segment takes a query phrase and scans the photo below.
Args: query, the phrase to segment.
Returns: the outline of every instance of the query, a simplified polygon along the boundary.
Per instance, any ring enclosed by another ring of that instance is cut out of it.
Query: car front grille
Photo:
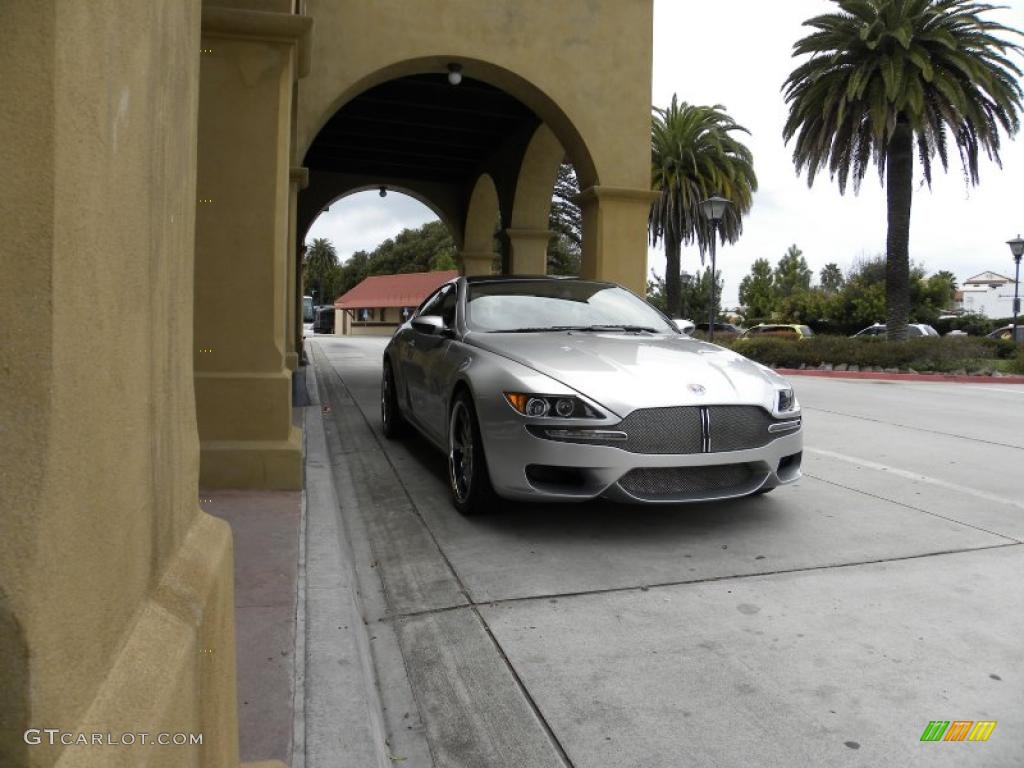
[[[766,410],[758,406],[686,406],[640,409],[633,412],[617,424],[601,428],[626,433],[626,440],[586,440],[587,444],[609,445],[637,454],[689,454],[734,451],[763,447],[783,433],[769,433],[769,426],[777,422]]]
[[[776,437],[767,430],[774,420],[766,410],[757,406],[708,406],[709,422],[710,452],[734,451],[761,447],[767,444]]]
[[[544,425],[528,425],[527,430],[537,436],[560,441],[614,447],[636,454],[691,454],[727,452],[760,448],[779,438],[800,429],[800,416],[777,420],[763,407],[750,405],[713,405],[709,406],[685,406],[637,409],[617,424],[603,425],[599,428],[577,427],[568,436],[565,429]],[[616,437],[603,437],[614,432]],[[594,434],[585,434],[592,429]]]
[[[701,453],[703,440],[702,427],[702,419],[699,407],[666,407],[635,410],[613,428],[625,432],[628,439],[617,446],[632,453],[657,454],[682,454]]]
[[[752,492],[762,485],[768,474],[761,464],[741,463],[715,466],[667,468],[640,468],[632,470],[619,479],[619,486],[632,496],[645,500],[662,500],[712,498],[740,495]]]

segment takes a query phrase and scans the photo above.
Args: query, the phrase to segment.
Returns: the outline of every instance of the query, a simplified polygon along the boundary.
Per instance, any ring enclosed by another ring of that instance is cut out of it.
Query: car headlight
[[[504,392],[505,399],[514,409],[523,415],[536,418],[604,418],[602,414],[597,412],[578,397],[567,395],[550,395],[510,392]]]
[[[781,413],[789,413],[799,411],[800,407],[792,388],[777,390],[776,412]]]

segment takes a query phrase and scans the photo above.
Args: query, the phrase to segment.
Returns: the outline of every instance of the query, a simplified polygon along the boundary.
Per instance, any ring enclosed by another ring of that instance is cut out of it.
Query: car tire
[[[382,431],[385,437],[393,440],[402,437],[406,431],[406,423],[400,409],[393,371],[390,362],[385,360],[383,368],[381,386],[381,415]]]
[[[450,493],[453,505],[462,514],[468,516],[478,515],[492,508],[499,501],[491,483],[478,422],[471,398],[467,392],[461,392],[454,400],[449,413],[448,436],[448,476]]]

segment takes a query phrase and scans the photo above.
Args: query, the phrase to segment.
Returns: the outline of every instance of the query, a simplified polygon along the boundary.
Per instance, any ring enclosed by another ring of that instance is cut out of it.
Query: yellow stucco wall
[[[195,389],[201,452],[200,480],[205,487],[297,489],[302,485],[301,433],[291,423],[291,372],[285,364],[290,347],[288,281],[294,272],[289,223],[292,166],[288,162],[291,147],[292,97],[299,61],[298,41],[307,33],[310,20],[294,16],[205,7],[203,17],[199,115],[198,198],[195,249]]]
[[[0,349],[0,766],[234,766],[237,758],[231,538],[227,526],[202,512],[196,500],[200,457],[193,372],[200,348],[218,350],[202,363],[207,393],[198,407],[227,414],[209,418],[208,446],[267,458],[252,470],[210,465],[228,484],[297,483],[302,465],[298,437],[290,425],[288,290],[289,175],[324,122],[347,99],[386,79],[462,62],[466,73],[513,93],[543,118],[576,163],[584,186],[600,186],[586,201],[585,270],[631,284],[644,278],[630,258],[645,251],[652,0],[604,0],[556,5],[547,0],[419,0],[342,0],[225,0],[204,5],[306,13],[316,24],[311,46],[297,43],[309,20],[287,18],[275,38],[257,18],[238,34],[219,26],[219,64],[207,69],[206,93],[263,120],[226,132],[216,119],[238,117],[225,108],[203,126],[208,175],[197,190],[201,12],[199,0],[157,3],[122,0],[0,0],[0,233]],[[26,746],[21,734],[30,726],[78,732],[202,732],[202,748]],[[193,297],[198,198],[214,199],[200,244],[206,255],[259,254],[253,274],[216,262]],[[218,151],[266,151],[258,166],[235,163],[237,184],[221,184]],[[233,331],[238,296],[252,303],[256,343]],[[491,230],[481,229],[479,252],[467,247],[462,256],[490,269]],[[292,119],[292,80],[312,63]],[[262,413],[259,430],[246,432],[251,413]],[[491,227],[495,211],[490,204],[480,221]],[[193,321],[210,337],[193,338]]]
[[[533,109],[550,126],[577,165],[583,187],[598,183],[615,187],[650,188],[649,149],[652,42],[652,0],[591,0],[587,3],[553,3],[549,0],[508,0],[483,4],[473,0],[376,0],[306,0],[306,11],[315,21],[309,76],[300,81],[296,161],[300,161],[322,125],[342,104],[367,88],[394,77],[425,71],[443,72],[449,61],[463,62],[465,76],[484,80],[511,93]]]
[[[13,0],[0,5],[0,168],[0,230],[3,234],[0,292],[0,377],[0,766],[223,766],[237,763],[231,543],[227,526],[201,512],[196,497],[198,461],[191,364],[199,3],[74,2]],[[113,732],[203,731],[204,747],[68,747],[24,744],[21,733],[27,727]]]

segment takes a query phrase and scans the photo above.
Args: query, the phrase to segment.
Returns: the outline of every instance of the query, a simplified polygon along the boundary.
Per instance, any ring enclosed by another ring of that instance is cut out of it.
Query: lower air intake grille
[[[672,468],[641,468],[632,470],[620,479],[619,485],[634,497],[651,500],[666,499],[711,498],[741,494],[754,491],[768,475],[759,465],[746,463],[713,466]]]

